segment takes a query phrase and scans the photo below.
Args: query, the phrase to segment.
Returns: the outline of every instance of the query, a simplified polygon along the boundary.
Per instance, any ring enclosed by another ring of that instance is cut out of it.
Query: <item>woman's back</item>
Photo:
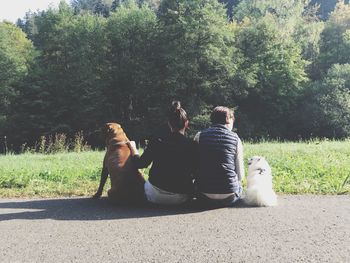
[[[152,184],[160,188],[170,192],[183,193],[192,193],[193,189],[192,179],[194,171],[197,165],[197,145],[191,140],[179,133],[169,133],[167,136],[159,137],[151,141],[148,149],[152,155],[153,163],[149,173],[149,179]]]

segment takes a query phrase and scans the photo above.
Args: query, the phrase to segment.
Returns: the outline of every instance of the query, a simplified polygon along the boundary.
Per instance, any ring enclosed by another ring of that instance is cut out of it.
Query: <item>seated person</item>
[[[199,145],[199,169],[195,182],[197,190],[197,197],[201,204],[216,206],[231,206],[240,198],[242,191],[242,180],[244,176],[243,149],[241,140],[236,133],[232,131],[234,120],[234,111],[224,106],[218,106],[213,111],[211,115],[212,126],[198,133],[194,139]]]
[[[180,106],[180,102],[174,102],[168,116],[168,124],[170,128],[170,132],[152,139],[141,156],[139,156],[134,142],[130,142],[129,145],[133,156],[132,161],[137,168],[146,168],[152,163],[149,173],[149,180],[144,184],[145,195],[148,201],[155,204],[182,204],[192,199],[194,191],[193,182],[193,174],[196,167],[196,162],[197,154],[196,152],[197,146],[195,142],[185,137],[185,131],[188,127],[189,123],[185,110]]]

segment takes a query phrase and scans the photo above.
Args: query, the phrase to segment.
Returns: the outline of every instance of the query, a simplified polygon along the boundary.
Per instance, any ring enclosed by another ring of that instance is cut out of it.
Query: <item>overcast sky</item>
[[[18,18],[23,18],[25,14],[28,10],[34,11],[41,10],[45,10],[49,7],[50,3],[53,7],[57,7],[60,0],[0,0],[0,22],[4,20],[10,21],[14,23],[15,23]],[[68,3],[71,2],[68,0],[64,0]]]

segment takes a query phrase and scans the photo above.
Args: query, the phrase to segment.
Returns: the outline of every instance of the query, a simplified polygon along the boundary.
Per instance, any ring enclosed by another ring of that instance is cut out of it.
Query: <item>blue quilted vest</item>
[[[233,193],[239,193],[240,185],[235,169],[235,162],[237,150],[238,135],[225,127],[225,125],[216,124],[200,133],[199,142],[199,171],[197,181],[197,185],[199,192],[206,193],[220,194]]]

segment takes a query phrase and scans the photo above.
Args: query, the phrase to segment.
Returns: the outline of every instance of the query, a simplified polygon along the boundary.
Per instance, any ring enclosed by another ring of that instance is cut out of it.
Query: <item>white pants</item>
[[[187,194],[183,194],[168,192],[164,190],[160,189],[155,186],[154,186],[148,181],[146,181],[144,185],[144,189],[147,200],[152,203],[159,204],[168,204],[170,205],[181,204],[189,200],[190,198],[191,197]]]

